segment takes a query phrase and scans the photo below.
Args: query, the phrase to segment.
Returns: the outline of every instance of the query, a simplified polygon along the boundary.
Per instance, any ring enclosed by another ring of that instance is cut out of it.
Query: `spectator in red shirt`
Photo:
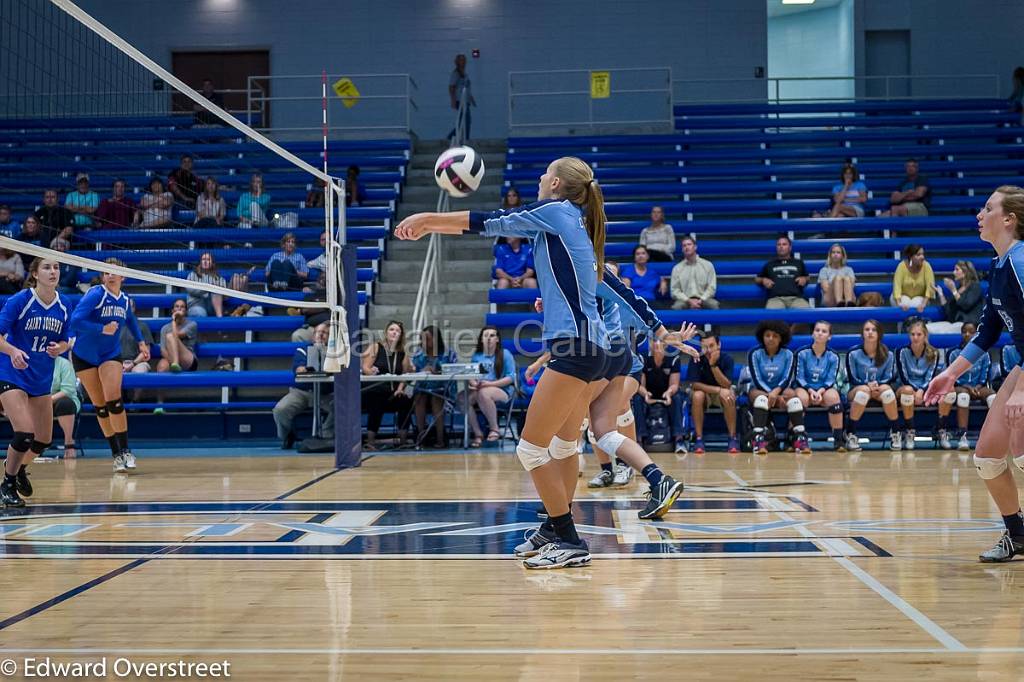
[[[180,208],[191,210],[195,208],[197,196],[203,191],[203,182],[192,171],[194,161],[191,155],[186,154],[181,157],[180,166],[168,175],[168,189],[174,197],[175,204]]]
[[[99,229],[114,228],[127,228],[133,224],[137,208],[135,201],[130,197],[126,196],[126,182],[122,179],[115,179],[111,197],[102,200],[96,214]]]

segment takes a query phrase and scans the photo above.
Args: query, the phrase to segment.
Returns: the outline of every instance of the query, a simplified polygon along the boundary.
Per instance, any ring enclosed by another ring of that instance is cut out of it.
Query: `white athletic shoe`
[[[629,466],[622,463],[617,463],[614,468],[614,473],[613,486],[624,486],[629,484],[634,478],[634,470]]]
[[[137,467],[136,459],[133,453],[128,451],[123,454],[126,469],[131,470],[135,470]]]
[[[538,554],[525,560],[523,564],[526,569],[554,569],[584,566],[590,563],[591,557],[586,541],[581,540],[580,544],[576,545],[565,542],[553,542],[542,547]]]
[[[970,451],[970,443],[966,432],[964,432],[960,438],[958,442],[957,449],[960,451]]]
[[[113,457],[113,469],[114,473],[124,473],[127,469],[124,455],[120,454]]]
[[[607,471],[602,469],[597,475],[588,482],[588,488],[602,488],[612,486],[614,479],[614,473],[611,471]]]
[[[859,443],[859,439],[857,435],[852,433],[847,435],[846,440],[846,449],[851,452],[858,452],[863,449]]]
[[[940,449],[947,450],[952,449],[952,445],[950,439],[949,432],[943,428],[939,433],[939,445]]]
[[[890,450],[895,452],[899,452],[903,449],[902,444],[902,432],[894,430],[890,432],[889,436],[890,442]]]
[[[911,451],[915,449],[915,445],[916,431],[913,429],[909,429],[905,431],[904,444],[904,449]]]

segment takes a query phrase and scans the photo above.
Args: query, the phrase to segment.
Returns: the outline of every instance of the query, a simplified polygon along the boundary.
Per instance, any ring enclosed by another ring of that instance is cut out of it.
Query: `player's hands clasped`
[[[115,334],[118,330],[119,326],[118,322],[114,321],[110,321],[102,327],[102,334],[110,336]]]

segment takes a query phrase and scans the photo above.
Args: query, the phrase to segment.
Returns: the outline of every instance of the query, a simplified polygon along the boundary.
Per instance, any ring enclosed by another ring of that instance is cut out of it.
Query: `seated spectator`
[[[313,187],[308,191],[306,199],[304,203],[305,208],[325,208],[327,186],[325,181],[318,177],[313,180]]]
[[[281,237],[280,244],[282,250],[272,255],[269,260],[265,269],[268,288],[275,290],[282,290],[301,291],[309,273],[305,258],[300,253],[296,252],[296,240],[293,233],[287,232]]]
[[[664,212],[662,206],[654,206],[651,211],[651,224],[647,227],[642,229],[639,238],[639,244],[647,248],[652,262],[670,262],[674,260],[675,238],[673,226],[664,222]]]
[[[169,173],[167,187],[173,196],[175,204],[179,209],[195,209],[197,196],[203,191],[204,185],[200,179],[192,170],[194,162],[192,155],[186,154],[181,157],[179,167]]]
[[[188,315],[194,318],[201,317],[223,317],[223,295],[210,293],[209,291],[197,289],[185,289],[188,296],[187,307]],[[198,264],[188,276],[189,281],[225,287],[227,282],[220,274],[212,253],[208,252],[202,252]]]
[[[508,237],[505,243],[495,246],[495,259],[494,268],[497,281],[496,288],[500,289],[515,288],[537,288],[537,281],[535,275],[532,247],[528,241],[518,237]]]
[[[668,284],[667,279],[660,276],[648,267],[649,252],[646,247],[637,245],[633,253],[633,263],[622,266],[620,279],[634,290],[638,295],[649,301],[653,301],[660,297],[666,296],[668,292]]]
[[[188,318],[186,300],[178,299],[173,303],[171,320],[161,328],[160,337],[161,357],[157,365],[156,371],[178,373],[185,371],[189,372],[197,370],[199,365],[196,349],[199,342],[197,322]]]
[[[502,200],[501,207],[503,209],[517,208],[523,206],[524,204],[518,190],[515,186],[510,186],[507,190]]]
[[[690,386],[691,394],[691,413],[695,433],[694,454],[702,454],[706,451],[703,439],[705,410],[709,407],[720,407],[723,411],[729,437],[727,451],[732,454],[740,452],[737,437],[737,414],[736,395],[732,385],[734,362],[731,356],[721,352],[720,338],[718,332],[711,332],[703,335],[701,339],[701,357],[691,360],[687,368],[686,381]]]
[[[847,263],[847,254],[844,247],[838,243],[834,243],[830,248],[827,260],[819,272],[818,281],[823,305],[827,307],[855,307],[857,303],[854,286],[856,280],[854,271]]]
[[[75,215],[65,207],[58,204],[58,192],[54,189],[46,189],[43,196],[43,205],[33,213],[38,222],[38,231],[40,243],[49,244],[53,238],[60,236],[71,241],[73,237],[73,227],[75,223]]]
[[[480,410],[488,424],[487,442],[492,443],[499,440],[500,436],[497,412],[498,406],[506,403],[514,396],[516,365],[511,352],[503,348],[499,330],[493,326],[485,326],[480,331],[474,353],[471,358],[471,363],[480,365],[484,378],[468,382],[469,424],[474,436],[470,443],[470,447],[479,448],[483,442],[483,435],[475,408]],[[459,405],[466,405],[465,392],[459,395]]]
[[[68,193],[65,200],[65,207],[74,214],[73,219],[75,229],[79,230],[93,228],[93,217],[99,206],[100,202],[98,194],[90,189],[88,173],[79,173],[76,179],[76,191]]]
[[[96,213],[96,226],[101,229],[118,228],[126,228],[132,226],[136,221],[137,207],[135,201],[130,197],[126,195],[126,182],[122,179],[116,179],[113,184],[111,197],[102,200]]]
[[[672,309],[719,309],[719,303],[714,297],[717,290],[717,276],[713,263],[698,256],[696,239],[691,236],[684,236],[681,240],[683,259],[673,267],[671,274],[671,294],[674,301]]]
[[[0,249],[0,294],[15,294],[23,288],[25,277],[25,268],[22,257],[13,251],[6,249]]]
[[[832,206],[829,216],[833,218],[842,217],[864,217],[864,206],[868,198],[868,190],[866,184],[859,179],[859,175],[855,165],[851,164],[845,164],[842,169],[840,178],[841,182],[832,187]]]
[[[804,454],[810,449],[805,433],[803,407],[792,386],[795,361],[794,353],[786,347],[791,339],[790,330],[784,322],[777,320],[762,320],[756,328],[754,333],[759,345],[748,353],[747,365],[751,378],[751,384],[747,394],[752,408],[753,431],[752,438],[752,447],[754,454],[764,455],[768,453],[768,427],[771,409],[785,410],[789,417],[793,449]]]
[[[924,405],[924,393],[933,377],[945,368],[940,352],[929,343],[929,336],[925,322],[919,319],[910,323],[906,329],[911,343],[897,352],[896,364],[902,385],[896,391],[899,398],[904,424],[903,449],[914,450],[916,433],[914,420],[915,408]],[[947,420],[955,400],[955,393],[951,400],[947,399],[940,400],[938,404],[938,426],[940,433],[947,430]],[[891,449],[896,450],[896,440]]]
[[[364,201],[364,189],[358,180],[360,172],[359,166],[351,165],[347,168],[345,189],[346,191],[346,207],[360,206]]]
[[[60,276],[58,284],[58,292],[65,294],[75,294],[80,293],[79,283],[81,271],[80,267],[61,262],[59,265],[60,271]],[[71,244],[65,239],[58,237],[53,240],[49,246],[51,249],[62,252],[66,252],[70,250]]]
[[[980,402],[990,408],[994,398],[995,392],[990,384],[991,358],[988,353],[983,353],[967,372],[960,376],[956,382],[957,423],[959,434],[957,449],[961,451],[969,451],[971,446],[968,437],[969,414],[971,402]],[[970,341],[977,330],[977,325],[973,322],[967,321],[962,324],[961,335],[961,342],[958,348],[947,351],[947,366],[952,364]],[[947,433],[947,440],[943,443],[940,436],[940,448],[951,449],[952,444]],[[1008,344],[1008,347],[1012,348],[1014,344]]]
[[[944,278],[943,283],[949,294],[948,299],[940,286],[936,290],[939,304],[944,308],[946,322],[938,327],[932,326],[936,323],[929,323],[929,333],[959,333],[963,325],[969,323],[976,326],[980,320],[984,303],[984,298],[978,274],[972,262],[965,260],[960,260],[955,264],[952,278]]]
[[[362,392],[362,403],[367,414],[366,449],[372,451],[377,449],[377,437],[385,412],[394,412],[399,447],[403,445],[407,438],[408,419],[412,402],[406,392],[406,382],[394,381],[390,382],[369,382]],[[397,375],[412,371],[412,365],[405,352],[404,324],[397,321],[390,321],[386,327],[381,341],[370,344],[362,357],[361,370],[363,375]]]
[[[138,343],[130,332],[130,324],[125,323],[119,331],[120,351],[120,358],[122,362],[123,373],[147,373],[151,371],[151,364],[139,350]],[[149,324],[139,322],[139,326],[144,340],[149,348],[153,348],[154,340]],[[132,392],[131,396],[126,395],[124,401],[129,402],[136,401],[141,393],[141,389]],[[129,315],[137,320],[134,299],[129,298]],[[162,408],[158,411],[162,412]]]
[[[776,242],[776,258],[764,264],[760,272],[754,279],[755,283],[764,288],[767,296],[766,309],[774,309],[809,308],[810,304],[804,295],[808,277],[804,262],[800,259],[792,256],[792,242],[788,236],[780,235]]]
[[[894,276],[891,302],[905,311],[914,308],[920,313],[932,302],[936,295],[934,274],[930,265],[925,259],[924,248],[916,244],[909,244],[903,251],[903,259],[897,267]]]
[[[314,407],[312,383],[295,383],[273,408],[273,415],[282,449],[292,449],[297,438],[293,426],[295,417]],[[318,351],[312,354],[307,346],[297,348],[293,356],[293,371],[296,375],[311,372],[323,372],[323,365],[329,333],[328,324],[321,324],[316,327],[312,336],[312,346]],[[326,413],[323,423],[322,434],[324,438],[332,438],[334,422],[333,397],[333,384],[327,383],[321,386],[320,408]]]
[[[249,284],[250,276],[256,269],[255,265],[246,271],[233,273],[228,288],[238,292],[245,293],[249,291]],[[229,313],[231,317],[252,316],[263,316],[263,311],[262,306],[258,305],[252,305],[248,303],[241,303]]]
[[[291,336],[291,342],[311,342],[314,329],[320,324],[330,320],[330,310],[323,308],[294,308],[294,315],[302,314],[305,318],[303,326],[295,330]],[[326,272],[319,272],[315,285],[304,294],[303,301],[310,302],[326,302]],[[289,308],[290,315],[293,309]]]
[[[444,384],[423,382],[415,385],[413,400],[417,429],[416,444],[421,443],[427,434],[426,414],[428,406],[434,418],[435,441],[433,447],[444,448],[447,444],[444,426],[444,411],[445,405]],[[446,350],[444,340],[440,330],[434,325],[429,325],[421,331],[419,345],[412,357],[413,371],[432,374],[440,374],[442,365],[458,361],[454,351]]]
[[[9,206],[5,204],[0,204],[0,235],[15,238],[21,232],[21,223],[13,219],[11,210]]]
[[[220,196],[219,185],[215,177],[206,177],[203,188],[203,192],[196,199],[196,215],[195,226],[201,228],[210,228],[223,226],[226,213],[226,201]]]
[[[905,163],[905,177],[890,197],[890,210],[882,215],[903,216],[927,216],[930,204],[931,194],[928,179],[924,176],[919,174],[919,165],[916,159],[910,158]]]
[[[846,377],[851,388],[848,393],[849,415],[847,430],[847,450],[853,452],[861,451],[858,435],[858,425],[870,401],[880,403],[889,425],[889,436],[893,451],[902,449],[902,435],[898,427],[898,408],[895,390],[898,378],[895,366],[895,355],[884,343],[884,329],[878,321],[870,319],[863,323],[861,333],[861,344],[849,350],[846,357]]]
[[[54,368],[51,386],[51,395],[53,414],[63,434],[64,444],[63,450],[65,459],[74,459],[77,455],[75,446],[74,431],[75,419],[81,408],[81,401],[78,391],[77,379],[70,361],[61,355],[54,359]]]
[[[213,113],[196,103],[193,107],[195,123],[207,125],[223,125],[222,120]],[[213,81],[208,78],[202,81],[200,93],[213,104],[223,109],[224,105],[223,95],[216,92]]]
[[[22,226],[22,231],[16,236],[16,240],[41,247],[46,246],[53,241],[44,243],[42,228],[39,221],[34,215],[30,215],[25,220]],[[27,254],[20,254],[26,271],[34,258],[34,256]]]
[[[653,338],[650,342],[650,352],[644,359],[644,365],[638,390],[632,401],[637,427],[638,438],[650,444],[650,434],[648,430],[648,407],[660,403],[668,410],[671,435],[676,453],[683,453],[687,451],[683,426],[683,400],[679,392],[680,370],[680,356],[677,352],[667,353],[665,344]]]
[[[271,199],[270,195],[265,193],[262,175],[254,172],[250,179],[250,187],[248,191],[242,193],[239,198],[237,207],[238,221],[238,226],[242,228],[263,227],[269,225],[269,206]]]
[[[171,226],[173,199],[172,194],[164,189],[163,181],[158,177],[152,177],[149,186],[149,192],[143,195],[139,203],[139,211],[137,215],[137,224],[144,228],[166,228]]]

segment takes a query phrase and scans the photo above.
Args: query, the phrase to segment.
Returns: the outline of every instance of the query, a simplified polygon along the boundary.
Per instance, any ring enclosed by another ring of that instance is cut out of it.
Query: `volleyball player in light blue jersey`
[[[33,491],[27,476],[26,466],[31,458],[45,452],[52,438],[53,406],[50,389],[52,384],[55,358],[67,351],[71,344],[68,333],[68,310],[57,291],[61,268],[56,260],[36,258],[29,267],[28,288],[10,296],[0,312],[0,401],[15,433],[8,447],[3,480],[0,484],[0,507],[23,507],[26,502],[19,496],[30,497]]]
[[[904,422],[903,449],[914,450],[916,433],[914,415],[916,406],[924,405],[924,395],[929,383],[936,374],[943,369],[944,363],[940,353],[929,343],[929,335],[925,322],[919,319],[910,323],[906,328],[910,341],[909,345],[898,350],[896,354],[896,365],[902,385],[896,390]],[[943,398],[938,407],[940,431],[946,431],[946,422],[956,398],[954,392],[950,391]]]
[[[838,354],[827,345],[832,336],[832,324],[820,319],[814,325],[812,332],[812,344],[798,351],[796,355],[796,366],[794,380],[794,390],[805,411],[810,406],[822,407],[826,409],[833,438],[833,449],[838,452],[846,452],[846,444],[843,431],[843,409],[840,396],[836,387],[840,362]],[[804,438],[801,443],[802,447],[801,452],[807,454],[811,452],[808,439]]]
[[[552,358],[538,383],[529,406],[517,453],[532,479],[549,516],[545,524],[554,539],[523,563],[526,568],[559,568],[590,563],[588,545],[578,536],[569,508],[578,477],[576,444],[581,422],[590,405],[591,382],[604,377],[607,362],[608,336],[597,307],[596,287],[604,272],[605,217],[603,195],[590,167],[578,158],[564,157],[551,163],[539,180],[538,201],[525,207],[493,212],[420,213],[407,218],[394,229],[397,239],[418,239],[429,233],[458,235],[470,230],[492,236],[518,236],[533,239],[538,283],[545,301],[542,337]],[[614,418],[606,434],[598,430],[606,424],[605,419],[593,426],[603,449],[614,455],[621,447],[643,449],[616,432]]]
[[[136,469],[136,460],[128,445],[127,430],[127,417],[121,395],[123,369],[120,359],[120,330],[125,324],[138,343],[139,350],[145,359],[149,359],[149,349],[143,338],[137,320],[131,312],[128,295],[122,291],[123,276],[103,272],[102,284],[93,287],[82,297],[71,316],[70,327],[77,340],[71,355],[72,364],[94,406],[98,423],[110,446],[114,472],[119,473]],[[111,258],[106,263],[124,266],[119,260]]]
[[[953,362],[930,382],[925,397],[926,404],[936,404],[954,390],[957,380],[994,345],[1005,327],[1018,351],[1024,349],[1024,241],[1024,188],[1013,186],[1000,186],[988,199],[977,217],[980,238],[993,246],[997,255],[989,272],[989,287],[977,333]],[[1024,551],[1024,516],[1021,512],[1018,491],[1008,464],[1011,456],[1018,467],[1024,466],[1024,380],[1019,365],[1007,375],[988,412],[975,447],[974,462],[1002,516],[1006,531],[993,548],[979,556],[981,562],[1006,562]]]

